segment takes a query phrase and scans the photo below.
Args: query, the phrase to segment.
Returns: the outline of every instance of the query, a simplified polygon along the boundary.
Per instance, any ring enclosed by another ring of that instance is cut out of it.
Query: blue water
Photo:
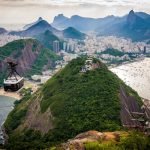
[[[0,96],[0,127],[6,119],[9,113],[13,108],[14,104],[14,102],[16,99],[4,96]]]

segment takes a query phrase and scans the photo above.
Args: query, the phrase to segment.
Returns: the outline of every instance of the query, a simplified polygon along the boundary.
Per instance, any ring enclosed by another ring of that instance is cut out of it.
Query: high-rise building
[[[57,54],[60,50],[60,45],[59,40],[58,42],[57,40],[53,42],[53,52],[54,50]]]
[[[143,54],[146,54],[146,46],[144,46],[144,49]]]
[[[67,43],[65,41],[63,44],[63,50],[66,51],[67,47]]]

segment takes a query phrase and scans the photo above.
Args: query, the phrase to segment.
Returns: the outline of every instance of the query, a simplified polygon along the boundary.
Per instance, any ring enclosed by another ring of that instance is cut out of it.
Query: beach
[[[134,62],[126,64],[121,65],[117,67],[116,67],[109,69],[113,72],[120,78],[128,85],[134,89],[136,91],[137,91],[140,96],[146,99],[149,99],[150,101],[150,58],[144,58],[146,59],[136,62]]]
[[[4,96],[13,98],[17,100],[20,100],[21,98],[20,94],[16,92],[5,92],[3,88],[1,88],[0,91],[0,96]]]

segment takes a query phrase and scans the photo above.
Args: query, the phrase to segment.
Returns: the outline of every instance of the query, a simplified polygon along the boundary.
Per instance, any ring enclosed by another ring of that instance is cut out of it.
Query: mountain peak
[[[34,22],[26,25],[22,28],[25,30],[29,28],[43,20],[42,16],[41,18],[40,16],[37,20],[37,21]]]
[[[3,34],[7,32],[7,30],[3,28],[0,27],[0,34]]]
[[[133,25],[135,23],[138,16],[136,16],[135,12],[132,10],[131,10],[128,15],[127,20],[127,21],[129,25]]]
[[[67,27],[69,28],[64,29],[64,31],[70,30],[74,30],[76,31],[78,30],[72,27]]]
[[[40,17],[39,16],[38,21],[42,21],[43,19],[44,18]]]
[[[85,39],[85,36],[87,36],[83,33],[72,27],[69,27],[63,30],[63,34],[65,38],[79,39],[81,40]]]
[[[38,22],[34,25],[38,25],[41,24],[51,26],[46,20],[42,20]]]
[[[62,14],[58,14],[58,17],[66,17]]]
[[[131,10],[129,13],[129,15],[131,15],[135,14],[134,10]]]
[[[82,17],[78,15],[74,15],[70,18],[73,19],[77,19],[82,18]]]
[[[67,19],[67,17],[62,14],[58,14],[58,15],[54,17],[54,19],[55,21],[60,20]]]
[[[40,149],[38,144],[32,144],[38,142],[43,144],[43,148],[47,148],[51,146],[56,143],[67,141],[68,138],[73,138],[77,134],[85,131],[97,129],[103,131],[110,130],[114,130],[122,129],[121,123],[125,120],[130,125],[140,123],[136,120],[137,122],[133,121],[134,118],[129,115],[132,113],[132,109],[138,110],[138,102],[142,103],[141,99],[139,98],[137,94],[123,83],[116,75],[109,71],[105,65],[97,59],[81,57],[81,58],[74,59],[59,72],[54,76],[40,89],[28,100],[22,101],[15,107],[13,112],[9,115],[5,123],[5,127],[8,135],[11,135],[12,140],[8,140],[12,150],[19,145],[23,150],[25,147],[22,148],[22,143],[25,142],[28,144],[28,149]],[[13,122],[17,114],[21,113],[22,111],[26,112],[20,117],[20,122],[12,128]],[[84,73],[81,73],[81,69],[84,68],[86,69],[86,66],[91,66],[91,69]],[[86,135],[82,135],[78,136],[80,138]],[[132,103],[134,107],[130,107]],[[88,133],[89,136],[93,135]],[[94,139],[95,141],[95,133],[94,135]],[[38,145],[38,148],[34,147]],[[38,136],[37,138],[32,138]],[[32,139],[32,141],[27,139]]]

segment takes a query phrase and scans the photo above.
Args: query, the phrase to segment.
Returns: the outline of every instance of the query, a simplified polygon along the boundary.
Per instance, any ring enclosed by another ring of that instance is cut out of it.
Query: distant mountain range
[[[0,34],[8,33],[7,32],[7,30],[3,28],[0,28]]]
[[[38,20],[25,26],[24,25],[24,30],[20,31],[13,31],[8,34],[10,34],[23,36],[30,37],[34,37],[40,34],[42,34],[48,31],[52,32],[54,35],[61,39],[63,38],[84,39],[86,35],[84,34],[88,34],[90,32],[94,32],[96,35],[101,36],[108,36],[112,35],[120,37],[130,38],[134,41],[139,41],[146,40],[150,39],[150,15],[146,13],[142,12],[135,12],[132,10],[126,15],[122,17],[110,16],[109,16],[102,18],[96,18],[98,19],[92,18],[82,17],[77,15],[73,15],[73,16],[69,18],[61,14],[57,15],[59,16],[55,16],[54,20],[51,25],[45,20],[44,20],[40,17],[39,16]],[[0,28],[0,34],[3,33],[7,32],[4,28]]]
[[[94,32],[98,35],[102,35],[106,36],[113,35],[117,36],[121,36],[133,39],[134,40],[142,40],[149,39],[150,37],[150,15],[143,12],[135,12],[132,10],[131,10],[128,15],[122,16],[124,17],[108,16],[104,18],[100,18],[96,19],[92,18],[88,18],[75,15],[70,18],[66,17],[62,14],[60,14],[54,18],[54,20],[52,24],[51,25],[56,28],[61,30],[67,28],[67,27],[71,27],[75,28],[80,31],[83,32],[87,33],[88,32]]]
[[[26,25],[29,27],[24,30],[20,31],[14,31],[10,32],[10,34],[23,36],[28,37],[33,37],[39,34],[43,33],[48,30],[55,34],[59,34],[57,33],[61,32],[51,26],[47,21],[43,20],[43,19],[39,21],[39,18],[37,22],[38,23],[34,23],[30,26],[31,25]]]
[[[43,41],[44,39],[41,39],[45,37],[47,39],[44,40],[50,39],[61,39],[65,38],[80,39],[78,40],[84,39],[86,35],[83,33],[82,33],[74,28],[73,27],[69,27],[63,30],[58,30],[50,25],[46,20],[44,20],[40,17],[36,22],[29,24],[24,27],[25,30],[19,31],[12,31],[8,33],[12,35],[17,35],[27,37],[32,37],[37,38]],[[55,35],[55,38],[54,37]]]

